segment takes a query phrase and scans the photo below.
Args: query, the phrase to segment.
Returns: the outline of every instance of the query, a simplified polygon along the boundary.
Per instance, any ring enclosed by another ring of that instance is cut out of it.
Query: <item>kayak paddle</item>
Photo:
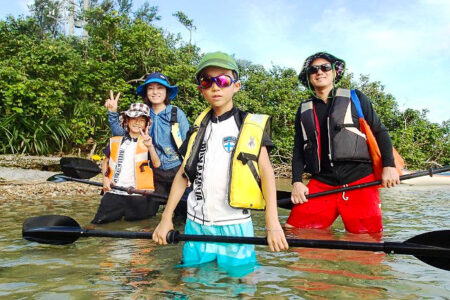
[[[156,193],[150,190],[143,190],[137,189],[133,187],[111,186],[112,189],[123,191],[127,192],[129,194],[133,194],[150,195],[153,197],[162,199],[164,203],[167,201],[168,195]],[[58,182],[73,181],[87,184],[96,186],[103,187],[103,184],[99,182],[90,181],[85,179],[80,179],[67,176],[60,174],[55,174],[47,179],[47,181],[54,182]]]
[[[60,162],[62,170],[65,176],[66,180],[69,180],[98,185],[90,181],[81,181],[77,179],[85,179],[93,177],[102,172],[95,162],[86,159],[74,157],[63,157]],[[339,188],[327,191],[307,195],[306,198],[309,199],[341,192],[353,190],[372,186],[381,185],[381,180],[378,180],[362,184]],[[449,165],[439,168],[430,168],[430,169],[400,176],[400,180],[404,180],[413,178],[441,173],[448,171],[450,171],[450,167]],[[277,190],[277,203],[278,207],[286,209],[292,209],[293,205],[290,198],[291,196],[291,192]],[[54,175],[47,180],[54,181],[59,177],[63,181],[63,175]],[[153,196],[163,199],[167,199],[169,195],[157,195]],[[123,188],[122,190],[128,191],[129,188]]]
[[[371,182],[334,189],[327,191],[306,195],[307,199],[328,195],[336,193],[358,189],[372,186],[381,185],[382,181],[381,180],[377,180]],[[442,172],[450,171],[450,165],[439,168],[430,168],[430,169],[400,176],[401,181],[408,179],[424,176],[433,176],[433,174],[444,173]],[[292,209],[293,205],[291,201],[291,192],[285,191],[277,191],[278,206],[282,208],[288,209]]]
[[[383,252],[389,254],[401,254],[412,255],[418,259],[432,266],[445,270],[450,271],[450,230],[441,230],[420,234],[403,242],[383,242],[379,243],[301,239],[286,239],[290,247],[299,247],[333,249],[368,251]],[[152,232],[114,231],[84,229],[73,219],[67,216],[53,215],[44,215],[26,219],[23,225],[22,235],[24,239],[35,242],[47,244],[61,245],[73,243],[80,237],[103,237],[137,239],[152,239]],[[181,234],[177,231],[170,231],[167,237],[167,243],[177,243],[180,241],[194,241],[267,245],[267,239],[264,237],[237,237],[202,235],[193,235]]]
[[[60,161],[61,171],[67,176],[82,179],[88,179],[93,177],[101,173],[100,167],[93,161],[86,159],[79,158],[73,157],[62,157]]]
[[[58,182],[73,181],[87,184],[96,186],[103,187],[103,183],[86,180],[95,176],[101,173],[101,170],[94,161],[89,160],[80,158],[72,157],[63,157],[60,161],[61,170],[63,171],[64,175],[60,174],[56,174],[48,178],[47,181],[54,182]],[[159,201],[163,203],[167,202],[168,195],[155,193],[153,191],[145,190],[140,190],[133,187],[112,186],[111,188],[117,190],[124,191],[130,194],[152,195],[152,197],[160,199]]]

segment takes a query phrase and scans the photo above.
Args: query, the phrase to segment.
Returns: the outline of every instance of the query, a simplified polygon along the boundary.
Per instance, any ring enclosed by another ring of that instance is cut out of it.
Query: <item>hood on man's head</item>
[[[178,87],[174,85],[175,86],[171,86],[169,83],[167,76],[159,72],[155,72],[147,75],[146,79],[144,83],[137,87],[136,92],[140,96],[144,97],[146,93],[146,88],[148,84],[155,82],[160,84],[164,86],[168,89],[169,93],[169,100],[171,100],[176,97],[176,96],[178,92]]]
[[[143,103],[134,103],[132,104],[131,104],[129,109],[125,111],[122,111],[119,115],[119,122],[120,126],[124,128],[127,132],[128,131],[128,127],[126,126],[125,122],[127,118],[136,118],[142,116],[146,117],[149,122],[151,122],[150,110],[149,106]]]
[[[200,61],[196,70],[195,75],[196,80],[200,80],[198,77],[202,70],[208,67],[212,66],[230,70],[235,71],[239,79],[239,71],[238,66],[236,62],[233,57],[223,52],[216,51],[218,52],[211,52],[204,55]]]
[[[301,71],[298,77],[301,83],[308,89],[310,89],[307,78],[308,74],[308,69],[311,65],[314,60],[318,58],[322,58],[325,59],[331,63],[336,73],[336,76],[334,82],[336,84],[341,80],[344,74],[345,70],[345,61],[330,54],[326,52],[319,52],[310,56],[306,59],[304,63]]]

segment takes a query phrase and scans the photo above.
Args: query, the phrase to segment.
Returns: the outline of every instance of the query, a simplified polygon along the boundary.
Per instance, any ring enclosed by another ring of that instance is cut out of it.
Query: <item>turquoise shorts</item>
[[[247,244],[219,243],[207,242],[185,242],[183,249],[183,257],[182,266],[186,267],[206,263],[213,261],[217,261],[218,266],[226,270],[241,269],[242,272],[245,269],[254,270],[256,266],[255,246]],[[202,225],[187,219],[185,227],[185,234],[200,235],[232,236],[247,237],[254,237],[253,225],[252,221],[240,224],[218,226],[210,225]]]

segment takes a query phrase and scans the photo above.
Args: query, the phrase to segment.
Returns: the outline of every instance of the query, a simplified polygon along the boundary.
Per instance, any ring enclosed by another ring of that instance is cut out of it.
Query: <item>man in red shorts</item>
[[[295,204],[287,221],[286,228],[326,228],[332,225],[338,215],[341,215],[346,230],[353,233],[374,233],[383,231],[381,209],[378,187],[370,187],[306,200],[306,195],[346,186],[359,184],[375,180],[373,170],[365,136],[360,130],[358,116],[348,90],[335,87],[344,74],[345,64],[343,60],[325,52],[319,52],[307,58],[299,75],[299,80],[311,93],[311,98],[301,103],[296,115],[295,126],[295,138],[292,163],[292,189],[291,200]],[[381,152],[383,165],[382,176],[383,187],[392,187],[400,183],[399,176],[395,168],[391,139],[385,127],[374,110],[368,98],[357,89],[356,94],[360,101],[363,113],[374,134]],[[312,177],[307,187],[302,182],[303,172],[311,173]]]

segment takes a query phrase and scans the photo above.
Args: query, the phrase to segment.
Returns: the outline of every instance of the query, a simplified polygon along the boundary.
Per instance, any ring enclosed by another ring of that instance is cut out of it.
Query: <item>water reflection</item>
[[[281,253],[273,253],[263,246],[256,246],[257,259],[261,266],[258,270],[242,278],[231,278],[213,263],[197,268],[175,268],[181,261],[182,244],[159,247],[146,240],[99,238],[81,238],[71,245],[61,246],[44,245],[21,240],[21,226],[26,217],[47,214],[58,214],[71,216],[84,226],[88,225],[96,210],[101,197],[69,197],[61,199],[42,199],[38,201],[0,201],[0,213],[3,227],[0,233],[0,296],[5,298],[78,299],[100,298],[105,299],[189,299],[218,298],[284,298],[288,299],[311,298],[346,298],[355,297],[372,299],[447,298],[450,293],[450,277],[448,272],[429,266],[412,256],[402,255],[386,255],[374,252],[297,248]],[[450,227],[450,186],[418,187],[402,186],[391,190],[382,190],[383,217],[385,230],[382,239],[386,241],[403,241],[421,233]],[[291,230],[288,237],[375,242],[381,237],[346,234],[342,223],[337,222],[330,231],[314,230]],[[159,218],[136,222],[119,222],[98,226],[97,229],[114,230],[153,230],[159,222]],[[257,211],[254,215],[255,232],[256,236],[264,236],[264,214]],[[285,221],[289,212],[280,208],[280,218]],[[176,229],[183,231],[184,222],[178,220],[175,224]]]
[[[299,256],[299,260],[291,265],[290,269],[307,273],[308,275],[304,278],[296,280],[295,288],[308,293],[316,294],[325,296],[334,294],[338,290],[341,296],[350,297],[357,297],[366,299],[371,298],[385,298],[379,287],[368,288],[366,282],[382,281],[387,279],[386,273],[389,269],[387,265],[382,265],[385,255],[384,253],[375,252],[304,248],[297,247],[293,249]],[[381,242],[382,234],[365,234],[357,235],[349,233],[335,233],[330,229],[326,230],[308,229],[292,229],[287,232],[288,238],[328,240],[359,241],[362,242]]]

